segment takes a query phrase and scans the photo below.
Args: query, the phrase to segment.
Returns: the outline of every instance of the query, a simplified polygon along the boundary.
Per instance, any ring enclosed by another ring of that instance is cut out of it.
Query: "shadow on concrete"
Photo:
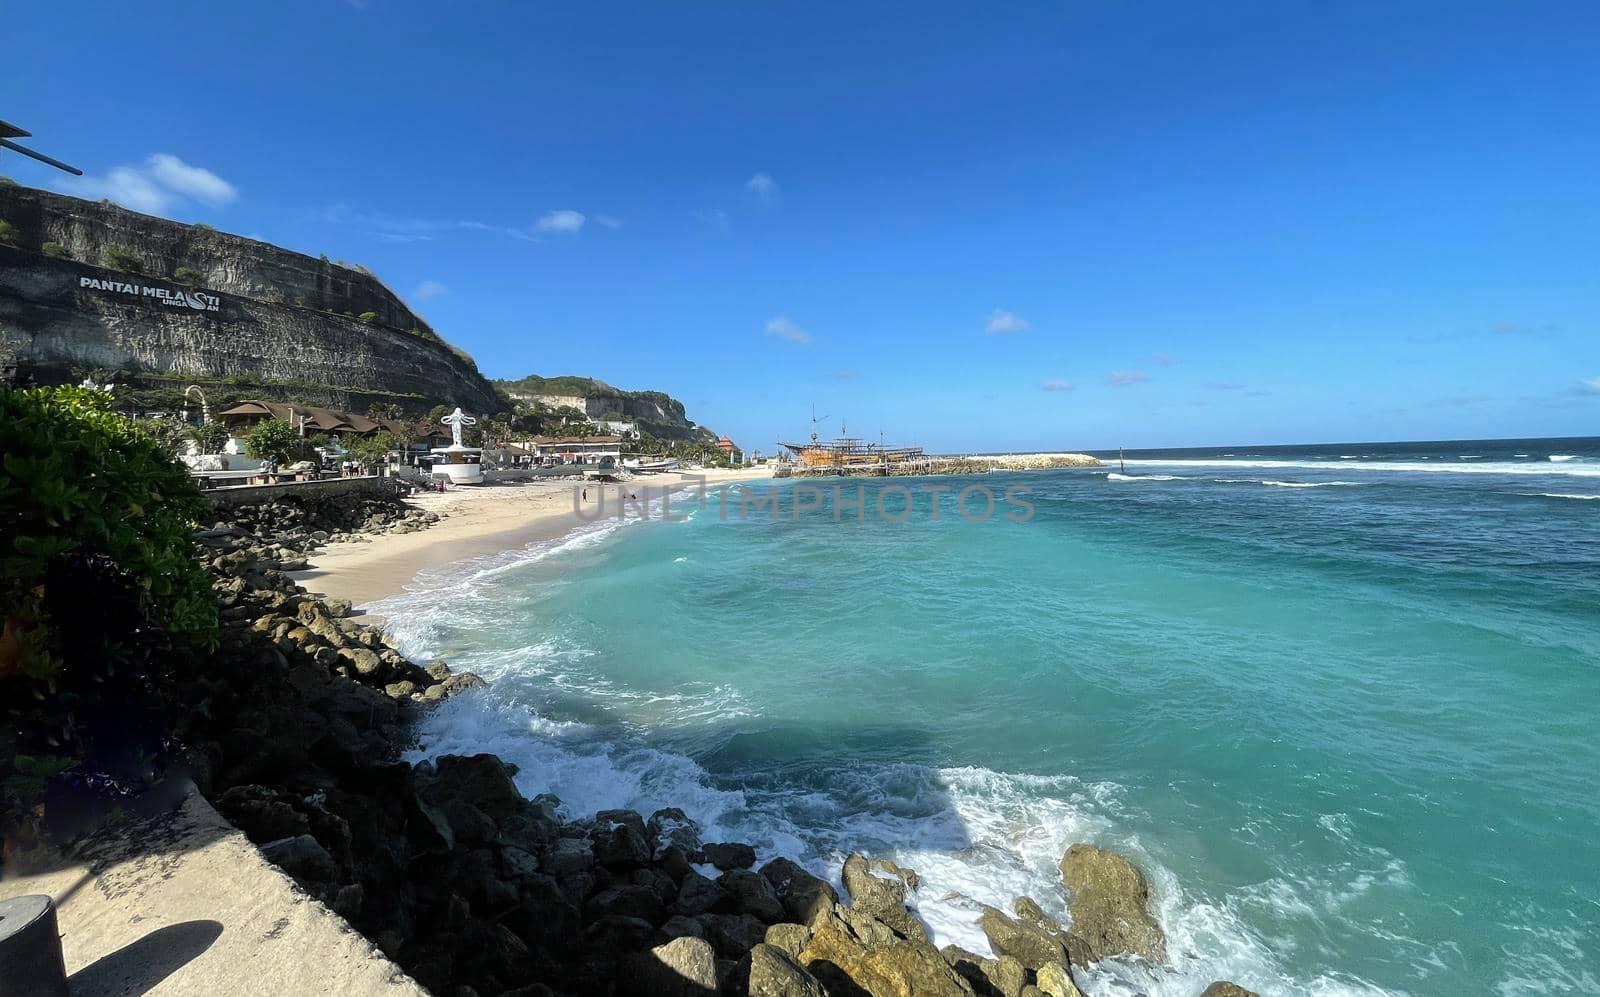
[[[154,930],[72,974],[68,981],[72,997],[107,997],[144,994],[208,949],[223,932],[224,926],[216,920],[189,920]]]

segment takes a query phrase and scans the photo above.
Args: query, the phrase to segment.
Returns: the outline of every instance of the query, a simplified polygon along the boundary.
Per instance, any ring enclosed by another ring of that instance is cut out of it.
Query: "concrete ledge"
[[[66,965],[73,997],[146,994],[381,994],[387,997],[426,997],[426,992],[340,917],[304,893],[191,788],[178,810],[152,818],[123,818],[96,831],[45,871],[11,876],[0,882],[0,898],[36,893],[50,895],[56,901]]]
[[[332,478],[314,481],[299,481],[265,485],[252,485],[209,489],[202,492],[210,508],[215,509],[265,503],[290,496],[323,497],[338,495],[368,495],[376,497],[394,495],[399,483],[394,479],[375,476],[352,478]]]

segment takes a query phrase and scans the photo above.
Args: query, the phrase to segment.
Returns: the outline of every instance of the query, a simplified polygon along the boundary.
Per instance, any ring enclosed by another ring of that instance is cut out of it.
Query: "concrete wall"
[[[216,488],[202,492],[211,510],[266,503],[290,496],[323,497],[338,495],[368,495],[379,497],[395,494],[397,483],[394,479],[373,476],[355,478],[341,478],[312,481]]]

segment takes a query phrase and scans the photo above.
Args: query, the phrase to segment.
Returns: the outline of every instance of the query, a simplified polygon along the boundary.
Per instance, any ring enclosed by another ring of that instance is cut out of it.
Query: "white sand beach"
[[[608,510],[629,494],[652,498],[702,481],[709,485],[770,477],[770,468],[763,466],[744,469],[710,470],[643,476],[622,484],[580,483],[571,480],[539,481],[458,488],[444,493],[423,493],[406,500],[414,507],[438,513],[442,520],[428,529],[412,533],[378,535],[323,547],[312,555],[310,568],[292,574],[297,583],[324,597],[347,599],[357,609],[401,592],[421,570],[563,536],[580,524],[579,505],[586,490],[588,498],[584,509],[595,510],[604,491]]]

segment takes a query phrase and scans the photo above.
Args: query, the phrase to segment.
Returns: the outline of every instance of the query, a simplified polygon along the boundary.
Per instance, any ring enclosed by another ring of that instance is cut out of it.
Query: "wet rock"
[[[819,917],[830,912],[839,899],[837,893],[829,883],[813,875],[791,860],[780,857],[769,862],[759,871],[772,884],[789,920],[809,926]]]
[[[1015,965],[1018,982],[1015,990],[1003,990],[992,981],[998,970],[998,962],[953,945],[947,945],[939,950],[947,964],[971,987],[977,997],[1016,997],[1021,985],[1026,979],[1026,971],[1013,959],[1009,961]]]
[[[1114,852],[1085,844],[1073,844],[1065,853],[1059,864],[1062,880],[1069,894],[1070,932],[1075,951],[1081,959],[1091,962],[1117,955],[1132,954],[1154,962],[1165,960],[1165,936],[1149,909],[1149,887],[1143,872],[1126,858]]]
[[[673,807],[659,810],[652,814],[647,823],[647,836],[652,849],[652,858],[659,859],[668,847],[677,847],[686,854],[698,851],[701,846],[699,827],[693,820],[687,817],[681,809]]]
[[[702,845],[700,850],[705,862],[709,863],[723,872],[737,869],[747,869],[754,865],[756,858],[755,850],[750,845],[739,843],[711,843]]]
[[[761,874],[745,869],[727,871],[716,880],[717,885],[729,896],[738,909],[756,917],[766,924],[774,924],[783,920],[786,913],[771,883]]]
[[[430,802],[456,800],[470,804],[497,822],[508,818],[526,806],[527,802],[516,788],[510,770],[498,757],[491,754],[478,754],[471,756],[445,755],[435,760],[430,769],[419,766],[419,785]]]
[[[1013,956],[1027,969],[1035,970],[1049,962],[1068,963],[1068,948],[1062,940],[1039,926],[1012,918],[995,908],[984,906],[977,922],[996,954]]]
[[[1228,981],[1216,981],[1207,986],[1205,990],[1201,993],[1200,997],[1259,997],[1259,995],[1236,984]]]
[[[746,991],[750,997],[828,997],[821,983],[799,963],[794,954],[772,944],[758,944],[749,951],[749,972]]]
[[[651,858],[651,850],[646,839],[646,825],[638,813],[626,810],[608,810],[596,813],[590,838],[595,858],[602,865],[620,867],[633,867],[647,865]]]
[[[926,928],[905,907],[906,890],[915,888],[919,881],[915,873],[882,859],[868,859],[858,853],[852,853],[843,864],[842,880],[852,899],[852,907],[871,916],[886,925],[902,937],[923,942],[929,940]]]
[[[812,933],[810,928],[804,925],[791,923],[777,923],[769,926],[764,936],[764,942],[783,951],[796,959],[809,942]]]
[[[970,997],[974,991],[945,961],[938,951],[926,943],[897,938],[888,944],[869,948],[854,936],[844,922],[837,917],[820,918],[810,942],[798,960],[824,985],[828,993],[857,994],[862,991],[877,997]]]
[[[1036,975],[1036,984],[1039,990],[1048,997],[1083,997],[1066,966],[1060,963],[1050,962],[1039,968]]]

